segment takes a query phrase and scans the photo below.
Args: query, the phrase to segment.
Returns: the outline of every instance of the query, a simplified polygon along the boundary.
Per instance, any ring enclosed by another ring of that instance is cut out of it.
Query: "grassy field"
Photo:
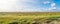
[[[29,13],[23,12],[24,13],[18,12],[1,12],[0,15],[0,24],[55,24],[53,23],[58,24],[60,24],[60,12],[27,12]]]

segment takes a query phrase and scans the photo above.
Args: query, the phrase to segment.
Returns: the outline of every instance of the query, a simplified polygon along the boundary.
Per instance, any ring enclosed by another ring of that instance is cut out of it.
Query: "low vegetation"
[[[60,18],[59,14],[51,14],[53,13],[45,14],[39,14],[41,13],[37,14],[32,13],[34,14],[30,14],[22,13],[23,14],[17,13],[0,13],[0,24],[60,24]]]

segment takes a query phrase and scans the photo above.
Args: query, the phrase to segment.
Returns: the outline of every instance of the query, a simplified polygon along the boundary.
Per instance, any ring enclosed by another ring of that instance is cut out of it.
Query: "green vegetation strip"
[[[9,17],[0,17],[0,24],[42,24],[45,23],[43,24],[47,23],[46,24],[51,22],[52,21],[56,20],[59,21],[60,21],[60,16],[13,16]]]

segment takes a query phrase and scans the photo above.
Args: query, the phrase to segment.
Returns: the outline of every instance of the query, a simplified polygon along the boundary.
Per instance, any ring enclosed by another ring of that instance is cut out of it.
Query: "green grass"
[[[56,20],[59,21],[60,15],[59,17],[60,13],[55,14],[51,13],[46,13],[48,14],[43,13],[45,14],[41,13],[43,14],[37,13],[38,14],[31,13],[33,14],[29,13],[25,14],[27,13],[0,13],[0,24],[38,24],[46,22],[46,23],[50,21]]]
[[[52,19],[58,20],[59,17],[60,19],[60,16],[44,16],[46,17],[42,16],[19,16],[15,17],[17,16],[13,17],[14,16],[10,17],[0,17],[0,24],[13,24],[15,22],[21,24],[31,24],[36,23],[34,22],[35,20],[37,24],[37,22],[40,22],[38,21],[43,22],[47,20],[47,19],[50,20],[54,20]]]

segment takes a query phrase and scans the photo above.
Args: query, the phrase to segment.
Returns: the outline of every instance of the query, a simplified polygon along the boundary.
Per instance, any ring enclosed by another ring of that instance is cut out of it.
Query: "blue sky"
[[[0,12],[60,12],[60,0],[0,0]]]

